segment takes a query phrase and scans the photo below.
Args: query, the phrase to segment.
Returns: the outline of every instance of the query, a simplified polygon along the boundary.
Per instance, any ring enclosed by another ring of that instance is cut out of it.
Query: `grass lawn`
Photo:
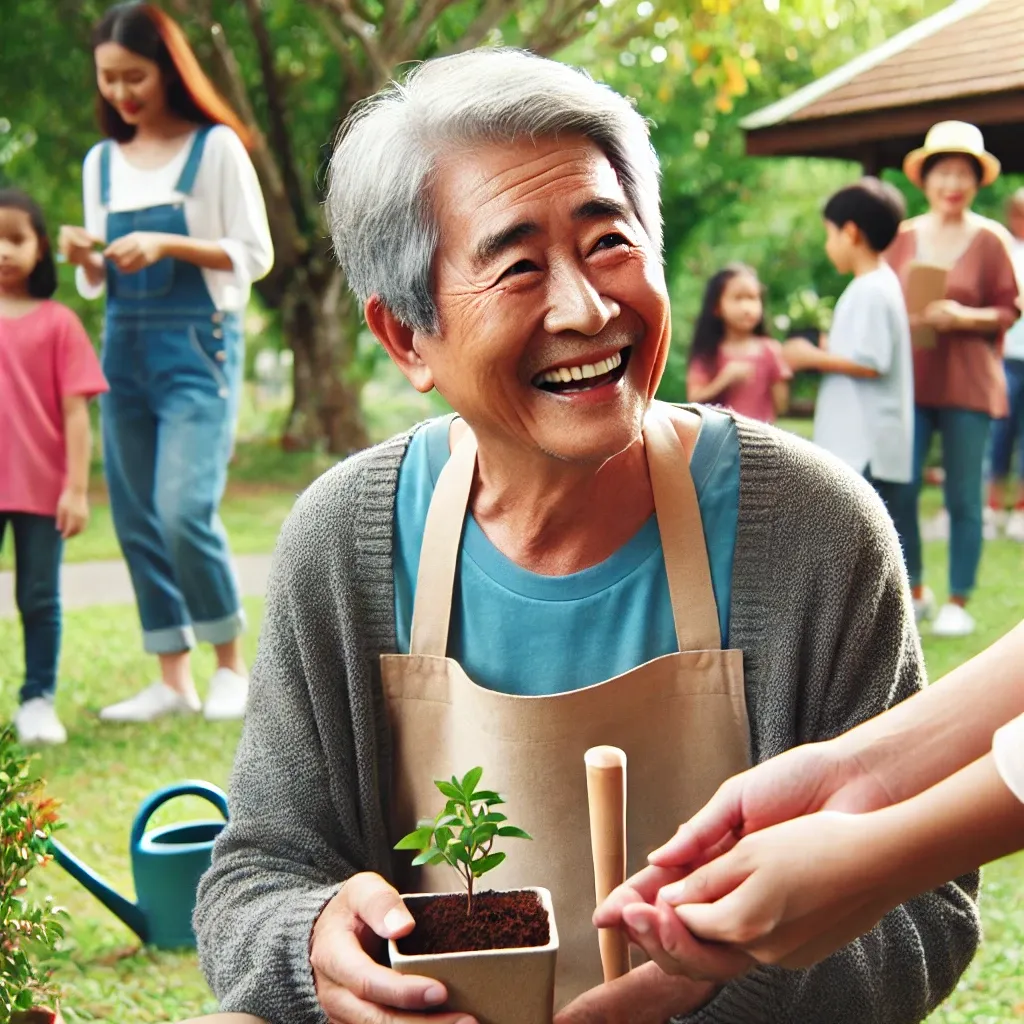
[[[61,798],[67,829],[60,838],[126,894],[132,893],[126,836],[135,810],[145,795],[168,782],[198,776],[225,786],[240,729],[239,725],[170,721],[144,727],[102,725],[94,718],[97,709],[148,682],[154,667],[142,653],[134,612],[119,606],[68,612],[59,707],[72,736],[68,746],[41,754],[40,766],[53,794]],[[72,917],[57,976],[67,991],[65,1013],[69,1023],[92,1021],[121,1024],[173,1021],[217,1009],[191,955],[160,953],[140,948],[133,934],[56,866],[36,873],[32,884],[68,908]],[[1024,858],[1024,854],[993,866],[986,874],[984,908],[988,942],[949,1003],[932,1018],[933,1024],[988,1023],[1024,1020]],[[283,458],[272,447],[248,445],[241,449],[225,514],[237,551],[267,551],[295,494],[328,461],[317,457]],[[1024,617],[1024,547],[1000,541],[986,546],[979,593],[972,607],[983,626],[975,637],[957,641],[924,640],[930,675],[935,678],[977,652]],[[18,622],[0,619],[0,717],[12,714],[22,668]],[[92,531],[74,557],[115,557],[100,505]],[[192,798],[172,803],[157,814],[154,824],[211,815],[212,809]],[[945,545],[926,545],[929,577],[941,599],[945,574]],[[201,690],[213,667],[208,654],[198,654],[195,671]],[[253,624],[260,622],[263,601],[245,602]],[[255,653],[256,628],[246,640],[250,660]],[[937,508],[937,494],[928,494],[925,509]]]

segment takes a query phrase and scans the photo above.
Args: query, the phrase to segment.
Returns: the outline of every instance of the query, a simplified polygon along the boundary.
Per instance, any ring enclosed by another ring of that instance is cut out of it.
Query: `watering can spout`
[[[138,906],[120,895],[112,886],[58,841],[51,839],[50,844],[55,859],[65,870],[91,893],[145,942],[148,937],[148,928],[146,918]]]

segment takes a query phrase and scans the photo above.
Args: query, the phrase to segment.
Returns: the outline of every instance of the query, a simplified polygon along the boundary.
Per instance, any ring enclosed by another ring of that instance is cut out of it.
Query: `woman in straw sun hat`
[[[978,189],[994,182],[1001,172],[998,159],[986,151],[980,129],[962,121],[937,123],[928,133],[923,146],[907,155],[903,168],[909,180],[926,194],[929,212],[906,222],[887,256],[907,290],[911,265],[922,262],[946,270],[945,297],[932,302],[912,320],[933,327],[938,339],[933,347],[915,347],[915,478],[900,508],[894,509],[905,548],[918,619],[931,616],[935,601],[923,583],[921,541],[917,505],[925,459],[935,432],[941,435],[946,507],[950,517],[949,601],[939,611],[932,629],[937,635],[958,636],[970,634],[976,626],[965,606],[974,587],[982,547],[983,465],[991,421],[1007,414],[1006,382],[1000,354],[1004,331],[1018,318],[1018,290],[1007,234],[1002,226],[971,211]]]

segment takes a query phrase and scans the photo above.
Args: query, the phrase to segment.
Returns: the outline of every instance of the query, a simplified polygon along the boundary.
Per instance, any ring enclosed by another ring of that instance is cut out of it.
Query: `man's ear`
[[[416,332],[399,321],[377,296],[372,296],[367,300],[364,310],[365,319],[371,331],[385,349],[389,356],[418,392],[427,393],[435,387],[432,372],[416,350],[415,342]]]

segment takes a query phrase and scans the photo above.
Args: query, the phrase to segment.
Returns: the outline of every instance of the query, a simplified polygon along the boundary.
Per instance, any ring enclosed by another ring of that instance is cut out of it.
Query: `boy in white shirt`
[[[813,440],[865,476],[882,497],[898,528],[908,505],[913,459],[913,371],[910,326],[899,278],[881,256],[896,235],[905,214],[904,199],[896,188],[869,176],[831,196],[824,208],[827,254],[838,271],[855,275],[837,304],[828,341],[819,348],[800,337],[784,343],[784,356],[793,371],[812,369],[824,374],[816,404]]]
[[[989,512],[985,514],[995,531],[1003,525],[1007,539],[1024,542],[1024,320],[1018,320],[1005,334],[1003,354],[1010,410],[1007,417],[993,422],[990,452]],[[1020,189],[1011,198],[1008,209],[1008,226],[1014,238],[1012,253],[1019,284],[1024,285],[1024,189]],[[1006,511],[1009,494],[1009,479],[1015,446],[1018,460],[1017,493],[1010,512]]]

